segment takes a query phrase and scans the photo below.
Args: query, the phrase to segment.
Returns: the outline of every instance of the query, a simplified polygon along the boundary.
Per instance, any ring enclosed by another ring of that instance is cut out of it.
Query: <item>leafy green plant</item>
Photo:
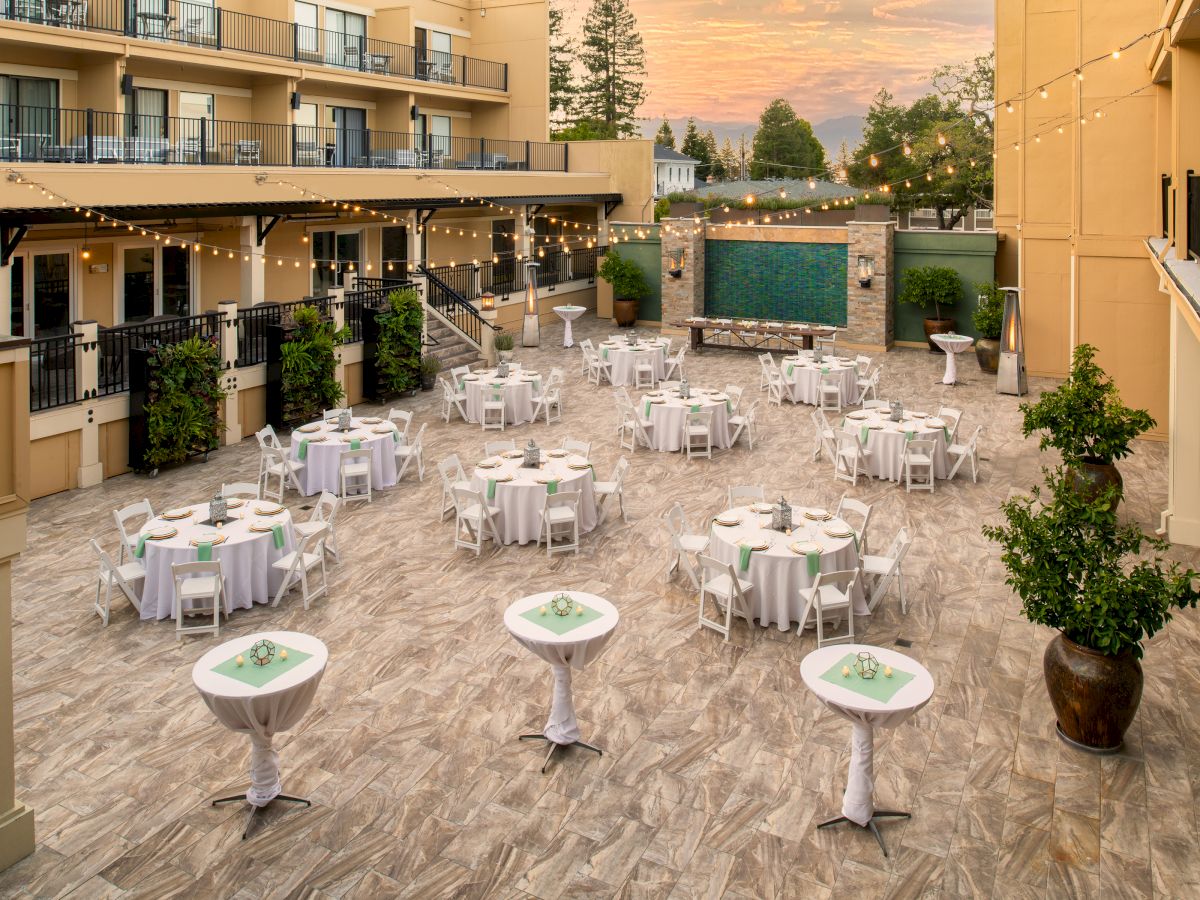
[[[671,201],[666,197],[661,197],[654,203],[654,221],[657,222],[670,215]]]
[[[514,335],[497,330],[494,339],[494,346],[497,351],[503,352],[512,351],[514,347]]]
[[[421,346],[424,314],[420,297],[414,288],[390,291],[387,297],[387,305],[375,314],[380,329],[376,351],[376,366],[384,395],[400,394],[418,387],[422,369]]]
[[[957,304],[962,296],[962,286],[958,273],[953,268],[941,266],[919,266],[907,270],[903,276],[901,291],[898,298],[898,302],[912,304],[925,309],[933,306],[936,320],[942,318],[941,310],[942,306],[951,307]]]
[[[1005,297],[1004,293],[995,281],[978,283],[976,287],[978,294],[978,305],[972,316],[973,323],[980,337],[985,339],[998,340],[1001,334]]]
[[[333,323],[324,319],[316,307],[304,305],[295,309],[293,315],[295,326],[281,347],[282,369],[283,417],[288,424],[298,424],[318,418],[326,408],[337,407],[344,395],[344,390],[335,377],[337,362],[335,348],[346,340],[350,333],[348,328],[335,329]]]
[[[1082,343],[1073,351],[1070,377],[1054,390],[1044,393],[1036,403],[1021,404],[1020,409],[1024,415],[1023,431],[1026,438],[1036,431],[1042,431],[1039,449],[1059,449],[1066,464],[1083,461],[1108,464],[1129,454],[1132,440],[1155,425],[1155,420],[1147,411],[1130,408],[1122,403],[1117,389],[1100,366],[1095,363],[1096,347]]]
[[[604,255],[604,260],[595,273],[611,285],[615,300],[630,300],[641,299],[649,294],[649,287],[641,270],[633,261],[623,258],[615,249],[611,249]]]
[[[1169,543],[1145,536],[1136,524],[1119,524],[1116,511],[1121,491],[1113,484],[1091,499],[1077,490],[1068,466],[1044,470],[1047,490],[1035,487],[1031,496],[1012,498],[1000,506],[1005,524],[984,527],[983,535],[1000,544],[1008,583],[1021,598],[1024,616],[1032,622],[1054,628],[1079,645],[1113,657],[1129,650],[1139,659],[1142,655],[1141,641],[1151,637],[1171,619],[1173,609],[1195,607],[1200,597],[1195,582],[1200,573],[1161,558]],[[1136,558],[1147,544],[1155,554],[1150,559]]]
[[[182,462],[192,453],[214,451],[220,446],[222,426],[219,403],[227,396],[221,385],[221,357],[217,338],[205,339],[193,336],[181,342],[155,347],[149,353],[146,407],[147,438],[143,461],[149,469]]]

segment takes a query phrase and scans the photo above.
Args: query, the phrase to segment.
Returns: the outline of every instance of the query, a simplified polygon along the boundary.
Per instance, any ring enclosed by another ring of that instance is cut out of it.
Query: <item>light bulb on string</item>
[[[912,147],[906,142],[904,142],[902,150],[905,157],[911,156],[912,152]]]
[[[1005,109],[1007,113],[1014,113],[1014,104],[1010,101],[1006,101],[1005,105]]]
[[[1047,87],[1043,86],[1039,90],[1039,94],[1040,98],[1044,100],[1048,98],[1048,92]]]
[[[942,133],[940,131],[937,135],[937,141],[940,146],[945,146],[947,142],[946,136]]]

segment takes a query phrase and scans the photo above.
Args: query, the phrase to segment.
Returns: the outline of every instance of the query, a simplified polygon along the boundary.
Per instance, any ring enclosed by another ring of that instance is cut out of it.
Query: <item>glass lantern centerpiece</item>
[[[541,464],[541,450],[531,438],[524,450],[523,467],[530,468],[539,468]]]
[[[892,401],[890,409],[891,409],[889,419],[893,422],[899,422],[903,419],[904,411],[902,404],[898,401]]]
[[[785,532],[790,530],[792,526],[792,508],[784,496],[782,494],[772,510],[772,528],[777,531]]]
[[[343,410],[339,413],[338,420],[338,429],[344,432],[351,430],[351,414],[349,410]]]
[[[634,346],[637,342],[636,330],[632,329],[627,333],[627,342],[630,347]]]
[[[497,377],[503,379],[507,379],[509,375],[509,363],[506,361],[501,361],[497,367]]]
[[[685,376],[681,380],[679,389],[681,398],[686,400],[691,398],[690,386]]]
[[[228,507],[225,498],[218,492],[210,502],[209,513],[209,521],[214,525],[225,522],[228,517]]]

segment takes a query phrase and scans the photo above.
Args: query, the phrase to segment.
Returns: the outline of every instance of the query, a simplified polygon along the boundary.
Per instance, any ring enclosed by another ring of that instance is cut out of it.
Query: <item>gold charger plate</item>
[[[381,423],[383,419],[376,417],[368,417],[360,419],[360,423],[363,424],[373,425]]]
[[[259,533],[272,533],[274,525],[272,523],[264,522],[255,522],[249,526],[249,531]]]
[[[314,424],[309,424],[300,427],[296,430],[303,433],[312,433],[321,430],[322,425]]]
[[[747,547],[753,551],[760,551],[769,549],[771,543],[767,540],[761,540],[757,543],[753,544],[749,543],[746,539],[738,543],[738,547]]]
[[[354,434],[348,434],[342,436],[340,440],[344,443],[350,443],[355,440],[362,441],[367,439],[364,435]]]
[[[480,376],[473,374],[463,375],[461,380],[466,381],[474,381],[479,380]]]
[[[380,427],[372,428],[372,433],[384,435],[394,433],[396,429],[390,427],[382,426]]]
[[[591,468],[590,463],[586,462],[579,463],[569,463],[567,468],[574,470],[586,470]]]
[[[499,462],[491,461],[484,460],[476,464],[476,468],[493,469],[499,467],[500,463]]]
[[[716,524],[726,527],[732,527],[741,524],[742,520],[741,516],[716,516],[713,521]]]
[[[568,451],[562,450],[552,450],[548,451],[546,455],[553,458],[564,458],[568,455]]]
[[[798,555],[802,555],[811,552],[820,552],[821,548],[816,542],[808,541],[794,542],[789,545],[789,549],[794,553]]]
[[[805,518],[814,521],[825,521],[831,519],[832,517],[827,510],[821,509],[813,509],[809,510],[805,510],[803,514]]]
[[[508,482],[513,480],[513,474],[507,474],[505,475],[496,477],[494,480],[498,483]]]
[[[886,426],[882,423],[878,422],[872,422],[867,425],[869,430],[883,430]]]
[[[765,503],[757,503],[751,504],[749,508],[754,512],[762,514],[765,513],[770,513],[774,510],[772,505],[764,502]]]
[[[870,414],[866,412],[858,411],[860,412],[853,412],[846,415],[848,419],[856,420],[861,420],[869,418]]]
[[[503,454],[504,457],[508,459],[519,459],[523,458],[523,451],[517,450],[512,451],[508,451]]]
[[[185,519],[191,517],[193,513],[193,510],[178,509],[174,510],[169,510],[161,514],[161,518],[167,521],[176,521]]]
[[[925,422],[926,426],[933,428],[942,428],[947,427],[945,421],[939,418],[932,417],[928,417]]]
[[[285,511],[285,508],[281,506],[255,506],[252,511],[257,515],[270,516],[277,515]]]
[[[169,526],[156,528],[146,533],[147,540],[165,540],[174,537],[178,534],[178,529],[174,527]]]
[[[850,529],[842,529],[832,526],[826,526],[823,530],[826,535],[835,538],[850,538],[853,533]]]
[[[235,509],[241,507],[246,502],[240,498],[228,498],[226,501],[227,508]]]
[[[323,443],[327,441],[328,437],[327,435],[320,435],[322,436],[307,439],[309,444]]]
[[[195,547],[202,543],[210,543],[215,546],[222,544],[227,540],[226,535],[217,533],[205,533],[207,534],[198,535],[190,540],[190,545]]]

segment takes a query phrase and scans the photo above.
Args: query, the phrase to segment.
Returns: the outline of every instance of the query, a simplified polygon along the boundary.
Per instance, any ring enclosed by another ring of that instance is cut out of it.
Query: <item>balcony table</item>
[[[175,21],[175,16],[171,14],[151,12],[138,12],[136,16],[138,21],[138,31],[136,36],[140,38],[166,40],[171,28],[171,23]]]
[[[724,349],[746,350],[762,352],[765,344],[774,339],[798,349],[813,349],[814,337],[829,337],[836,334],[837,328],[830,326],[782,322],[769,325],[758,322],[739,319],[692,316],[680,321],[670,323],[670,327],[690,330],[690,349],[699,350],[705,346],[704,333],[711,330],[713,339],[725,333],[732,337],[729,344],[709,344]],[[737,338],[738,344],[733,343],[732,338]]]

